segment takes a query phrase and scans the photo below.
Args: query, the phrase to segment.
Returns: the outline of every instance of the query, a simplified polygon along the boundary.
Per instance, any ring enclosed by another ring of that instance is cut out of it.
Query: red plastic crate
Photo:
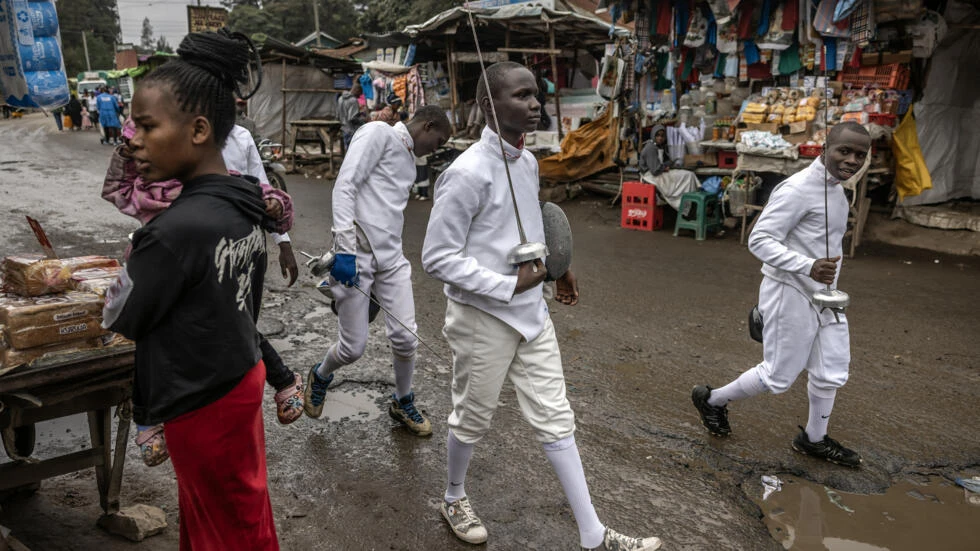
[[[858,86],[868,86],[904,90],[909,87],[910,71],[908,67],[902,64],[888,64],[877,66],[869,66],[857,68],[847,67],[840,73],[839,80],[847,84]]]
[[[737,165],[738,159],[738,155],[736,151],[723,150],[718,152],[718,168],[734,169]]]
[[[663,227],[663,207],[656,204],[656,186],[641,182],[624,182],[623,187],[621,206],[622,210],[621,227],[628,229],[647,231],[652,231]]]
[[[800,157],[804,157],[811,158],[819,157],[822,152],[823,148],[821,145],[815,144],[800,144],[798,149]]]
[[[869,116],[869,122],[880,125],[885,126],[895,126],[898,117],[896,115],[888,113],[870,113]]]

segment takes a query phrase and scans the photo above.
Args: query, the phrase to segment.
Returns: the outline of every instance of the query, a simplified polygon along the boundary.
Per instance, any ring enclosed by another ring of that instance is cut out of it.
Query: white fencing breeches
[[[848,378],[850,357],[848,324],[845,314],[839,314],[839,324],[829,312],[820,313],[807,296],[791,286],[765,276],[760,287],[759,309],[763,319],[763,362],[757,366],[760,377],[769,390],[775,394],[786,392],[804,369],[808,372],[810,387],[818,391],[831,392],[844,385]]]
[[[377,261],[372,253],[359,247],[357,262],[359,273],[359,288],[369,295],[373,291],[380,304],[410,328],[417,332],[413,294],[411,282],[411,265],[403,255],[389,270],[377,271]],[[344,365],[352,363],[363,355],[367,341],[369,326],[369,299],[355,288],[348,288],[331,278],[331,289],[335,298],[338,312],[339,337],[335,352],[337,360]],[[413,357],[418,345],[417,339],[407,330],[384,314],[380,313],[386,324],[386,334],[391,343],[393,354],[403,358]]]

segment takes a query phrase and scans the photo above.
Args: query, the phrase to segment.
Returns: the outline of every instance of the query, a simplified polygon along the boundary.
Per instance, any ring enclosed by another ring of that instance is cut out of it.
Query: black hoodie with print
[[[167,209],[133,235],[133,249],[121,281],[108,293],[104,324],[136,342],[136,378],[133,398],[135,422],[152,426],[205,406],[225,396],[261,358],[258,333],[255,324],[260,308],[267,258],[264,230],[270,227],[259,187],[242,178],[223,175],[207,175],[186,182],[180,195]]]

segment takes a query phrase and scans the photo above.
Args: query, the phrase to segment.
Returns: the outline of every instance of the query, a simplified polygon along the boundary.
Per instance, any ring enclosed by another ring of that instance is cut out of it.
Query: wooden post
[[[286,82],[286,59],[283,57],[281,66],[282,72],[281,84],[282,96],[281,132],[282,136],[281,141],[283,147],[286,147],[286,117],[287,119],[286,110]]]
[[[510,49],[511,45],[511,30],[509,26],[505,29],[505,49]],[[509,62],[510,59],[510,54],[508,51],[507,58]]]
[[[563,130],[559,90],[559,81],[557,71],[557,62],[555,54],[551,52],[550,57],[552,69],[552,78],[554,79],[555,89],[554,99],[556,106],[556,115],[557,119],[559,144],[563,141]],[[549,46],[551,50],[555,50],[555,35],[553,27],[549,27]]]
[[[454,134],[458,130],[457,121],[457,85],[455,75],[455,70],[453,60],[453,37],[449,34],[446,39],[447,65],[446,69],[448,73],[450,88],[450,98],[452,116],[450,120]]]

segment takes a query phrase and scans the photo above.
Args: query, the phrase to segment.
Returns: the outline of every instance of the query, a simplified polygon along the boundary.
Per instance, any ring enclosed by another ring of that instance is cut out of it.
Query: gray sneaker
[[[488,537],[487,531],[481,521],[475,514],[467,497],[464,497],[451,503],[443,502],[441,508],[442,514],[458,538],[465,542],[473,544],[480,544],[486,542]]]
[[[602,546],[594,549],[603,549],[607,551],[655,551],[661,548],[662,542],[658,537],[637,538],[629,537],[607,528]]]

